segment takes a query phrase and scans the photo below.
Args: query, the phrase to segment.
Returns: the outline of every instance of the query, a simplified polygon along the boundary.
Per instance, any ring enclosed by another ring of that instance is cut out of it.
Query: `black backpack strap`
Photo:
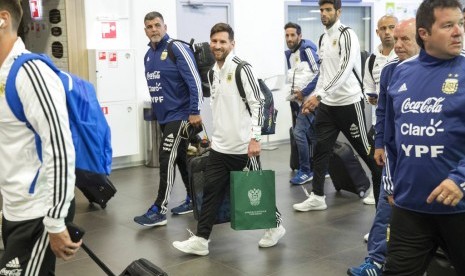
[[[190,41],[190,43],[182,40],[176,39],[171,39],[168,43],[167,48],[168,56],[175,64],[176,62],[176,58],[173,52],[172,47],[173,43],[176,42],[181,42],[186,44],[190,46],[188,47],[194,52],[193,46],[194,40],[194,38],[193,37]]]
[[[357,73],[354,66],[352,71],[357,79],[360,85],[364,98],[366,98],[365,94],[364,93],[363,81]],[[341,31],[338,42],[339,48],[339,57],[341,54],[341,49],[340,40],[343,34],[346,30],[350,29],[350,27],[344,27]],[[363,64],[362,66],[364,66]]]
[[[374,79],[373,74],[374,63],[376,58],[376,55],[372,54],[371,54],[369,58],[368,66],[369,72],[372,78],[373,79]]]
[[[323,40],[324,33],[320,35],[319,40],[318,47],[321,48],[322,38]]]
[[[247,101],[244,88],[242,82],[240,72],[241,70],[244,66],[250,64],[246,61],[241,61],[237,66],[235,72],[235,79],[238,90],[243,102],[246,106],[246,108],[251,116],[252,115],[251,112],[250,107]]]

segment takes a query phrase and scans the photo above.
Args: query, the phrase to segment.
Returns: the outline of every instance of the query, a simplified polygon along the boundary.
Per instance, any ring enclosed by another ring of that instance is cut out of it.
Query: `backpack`
[[[66,100],[70,126],[76,157],[75,165],[76,179],[76,186],[80,187],[88,185],[92,183],[110,182],[107,176],[111,173],[112,155],[110,129],[96,96],[95,89],[91,83],[76,76],[60,70],[53,63],[48,56],[31,53],[26,53],[17,57],[14,62],[7,78],[5,90],[5,96],[8,104],[16,118],[24,123],[34,132],[39,157],[42,161],[40,138],[25,117],[23,106],[18,95],[15,85],[15,81],[19,70],[25,62],[32,60],[40,60],[47,64],[60,78],[63,84],[66,95]]]
[[[172,48],[172,44],[177,41],[187,44],[194,53],[194,58],[196,62],[198,71],[200,75],[202,85],[203,97],[210,97],[210,86],[208,80],[208,75],[211,68],[212,68],[216,61],[212,52],[211,51],[209,43],[207,42],[194,43],[194,38],[189,43],[185,41],[176,39],[172,39],[168,44],[167,49],[168,55],[172,61],[176,63],[176,58],[174,55]],[[212,79],[212,71],[210,78]]]
[[[274,101],[272,93],[265,83],[263,79],[258,79],[260,90],[264,96],[265,100],[264,105],[264,123],[261,131],[263,135],[275,134],[276,121],[278,110],[274,106]],[[246,99],[245,93],[240,74],[240,70],[248,63],[245,61],[241,61],[236,68],[235,73],[236,78],[235,79],[237,87],[238,87],[239,93],[250,115],[251,115],[250,107]]]
[[[365,50],[360,50],[361,64],[361,76],[359,76],[356,72],[354,67],[352,71],[356,77],[360,85],[362,90],[362,94],[365,96],[363,84],[363,81],[365,65],[366,61],[370,54]],[[341,32],[339,38],[338,42],[339,48],[339,57],[341,54],[341,50],[340,39],[342,35],[346,30],[350,29],[350,27],[344,27]],[[322,34],[319,39],[319,48],[321,48],[321,44],[324,34]],[[371,74],[372,70],[370,70]]]

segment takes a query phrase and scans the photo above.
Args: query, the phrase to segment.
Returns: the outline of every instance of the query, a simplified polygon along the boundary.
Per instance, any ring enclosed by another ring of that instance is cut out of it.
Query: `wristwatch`
[[[317,95],[316,98],[320,103],[322,99],[323,98],[319,95]]]
[[[260,134],[255,134],[254,136],[254,140],[257,142],[259,142],[261,139],[262,138]]]

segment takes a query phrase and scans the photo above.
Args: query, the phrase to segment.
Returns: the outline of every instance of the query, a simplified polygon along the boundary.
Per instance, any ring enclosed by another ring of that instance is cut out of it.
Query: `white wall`
[[[277,75],[283,75],[285,71],[285,60],[284,56],[285,44],[284,40],[285,0],[256,0],[252,1],[240,0],[233,0],[234,27],[236,38],[236,54],[243,59],[251,63],[259,78],[266,78]],[[136,87],[141,117],[143,104],[149,98],[144,77],[143,57],[147,49],[148,40],[145,35],[144,30],[143,19],[146,13],[156,10],[162,13],[168,28],[168,34],[172,37],[177,37],[176,13],[176,0],[129,0],[129,33],[122,43],[128,45],[136,51]],[[282,90],[274,92],[275,104],[279,112],[277,126],[277,134],[269,136],[269,142],[288,140],[288,130],[291,124],[291,117],[289,107],[289,103],[284,100],[287,91]],[[115,162],[115,166],[129,164],[141,163],[145,158],[144,122],[142,118],[139,122],[141,133],[141,155],[119,158]],[[374,3],[374,19],[376,20],[386,13],[386,2],[393,2],[389,0],[365,0],[364,2]],[[403,0],[398,6],[407,6],[422,2],[411,0]],[[100,7],[99,1],[86,1],[90,8]],[[271,88],[275,87],[276,78],[267,81]],[[117,5],[121,1],[125,2],[125,0],[99,0],[110,2]],[[375,40],[372,45],[377,45],[379,41],[374,33]],[[323,29],[317,31],[322,33]]]

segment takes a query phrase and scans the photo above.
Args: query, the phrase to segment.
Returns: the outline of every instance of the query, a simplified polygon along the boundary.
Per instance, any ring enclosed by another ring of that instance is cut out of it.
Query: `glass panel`
[[[341,23],[352,28],[356,33],[359,39],[361,49],[371,52],[371,14],[372,16],[371,6],[346,6],[342,8]],[[294,22],[300,25],[302,29],[303,38],[312,40],[316,44],[318,44],[319,38],[324,31],[324,26],[321,24],[319,6],[299,5],[288,5],[288,21]]]

